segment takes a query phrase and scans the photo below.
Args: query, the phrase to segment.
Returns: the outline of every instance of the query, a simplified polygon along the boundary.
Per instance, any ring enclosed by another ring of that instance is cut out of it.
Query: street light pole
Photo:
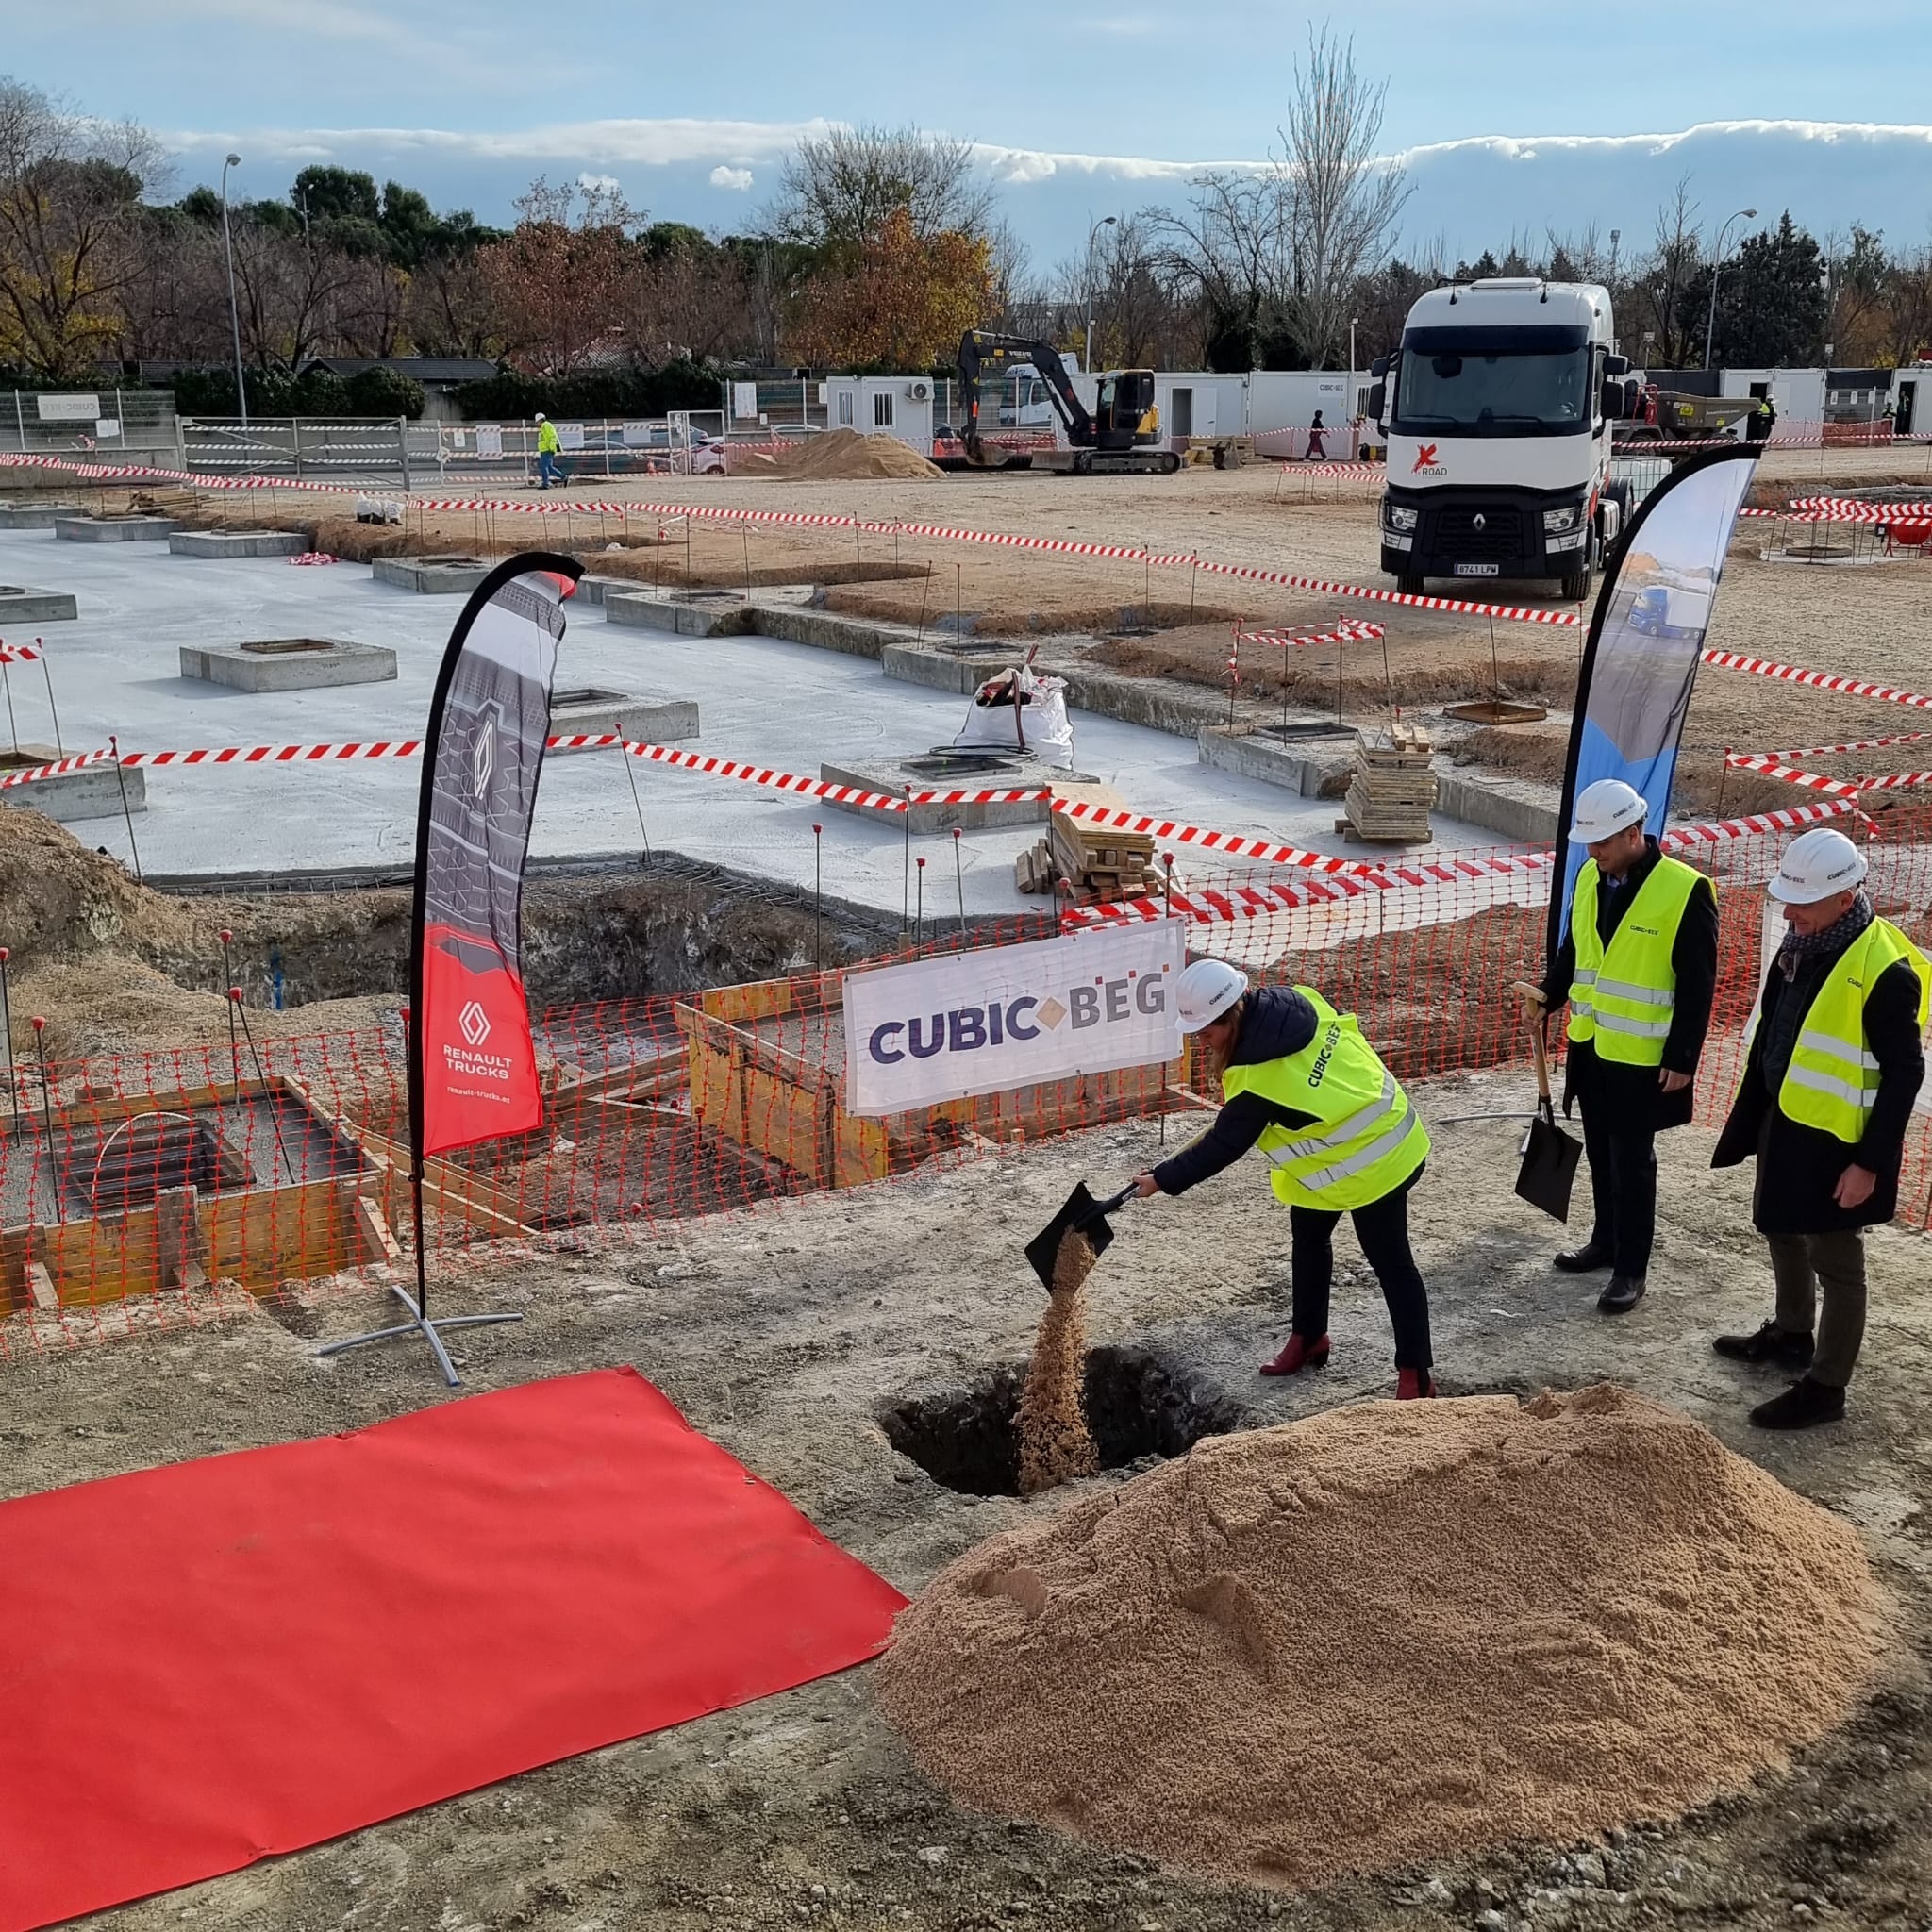
[[[1718,287],[1727,237],[1731,224],[1739,219],[1755,219],[1757,211],[1754,208],[1746,208],[1732,213],[1722,226],[1712,266],[1712,279],[1703,368],[1707,371],[1711,366],[1716,305]]]
[[[240,165],[242,157],[231,152],[225,158],[221,179],[221,195],[224,239],[240,419],[244,428],[248,423],[248,409],[242,363],[226,183],[229,169]]]
[[[1087,258],[1086,319],[1083,373],[1091,375],[1092,370],[1093,292],[1094,242],[1099,225],[1116,225],[1119,217],[1111,215],[1090,225],[1089,245]]]

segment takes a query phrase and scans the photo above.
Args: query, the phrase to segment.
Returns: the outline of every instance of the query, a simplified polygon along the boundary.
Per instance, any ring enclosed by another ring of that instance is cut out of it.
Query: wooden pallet
[[[1429,814],[1437,801],[1437,781],[1431,767],[1432,745],[1427,730],[1398,719],[1387,733],[1358,733],[1350,780],[1344,802],[1347,817],[1336,826],[1357,838],[1378,842],[1425,843],[1432,836]]]

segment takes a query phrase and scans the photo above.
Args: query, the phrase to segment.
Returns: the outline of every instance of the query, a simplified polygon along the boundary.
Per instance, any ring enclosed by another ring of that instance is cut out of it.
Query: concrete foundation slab
[[[308,539],[300,532],[258,530],[250,531],[175,531],[168,540],[172,555],[208,558],[296,556],[304,553],[310,547]]]
[[[683,597],[632,589],[625,592],[608,591],[603,602],[607,619],[611,624],[652,629],[682,636],[700,637],[750,634],[755,628],[755,610],[734,592],[700,592]]]
[[[20,504],[0,505],[0,532],[53,529],[57,521],[80,518],[88,514],[82,505],[63,503],[24,503]]]
[[[249,641],[232,645],[183,646],[178,649],[181,675],[252,692],[281,691],[393,680],[397,677],[397,654],[386,647],[325,639],[298,638]]]
[[[554,736],[619,734],[634,741],[658,743],[699,737],[699,710],[696,702],[652,693],[627,693],[595,688],[558,691],[553,693],[551,732]]]
[[[0,633],[9,625],[73,620],[77,617],[77,603],[74,594],[21,586],[0,584]]]
[[[486,559],[456,555],[416,557],[378,558],[373,561],[374,581],[425,594],[467,594],[475,590],[493,566]]]
[[[1006,669],[1014,661],[1012,656],[995,657],[979,652],[962,655],[918,645],[887,644],[880,651],[880,666],[885,676],[970,697],[983,682]]]
[[[1204,728],[1198,736],[1198,754],[1202,764],[1251,777],[1311,798],[1341,796],[1346,791],[1356,733],[1354,726],[1339,726],[1317,720],[1291,721],[1285,735],[1278,726],[1220,725]],[[1306,732],[1295,731],[1297,722],[1307,726]]]
[[[126,516],[95,517],[91,515],[66,516],[55,519],[54,528],[57,539],[86,542],[109,542],[166,540],[178,528],[177,520],[160,515],[135,514]]]
[[[1030,787],[1052,788],[1100,783],[1091,775],[1018,755],[941,749],[905,758],[821,764],[820,778],[826,783],[849,785],[890,795],[905,791],[1005,790]],[[915,836],[958,829],[974,830],[1013,825],[1044,824],[1052,814],[1049,800],[1044,796],[1022,800],[980,803],[916,804],[910,808],[911,830]],[[824,802],[834,808],[877,819],[878,810],[827,798]]]
[[[1437,810],[1466,823],[1537,846],[1548,846],[1557,841],[1560,794],[1555,787],[1461,769],[1442,769],[1439,759]]]
[[[139,766],[124,771],[106,761],[25,785],[0,788],[0,806],[26,807],[63,824],[124,816],[124,783],[126,811],[146,812],[145,770]],[[33,769],[58,761],[60,753],[52,745],[30,743],[0,753],[0,773]]]

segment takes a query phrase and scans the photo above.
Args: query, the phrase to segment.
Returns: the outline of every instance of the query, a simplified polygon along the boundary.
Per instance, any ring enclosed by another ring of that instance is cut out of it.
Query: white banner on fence
[[[74,393],[66,394],[43,393],[37,398],[38,418],[43,422],[76,422],[92,424],[101,416],[101,407],[98,395],[94,393]]]
[[[731,383],[732,412],[735,419],[749,420],[758,416],[757,382],[735,382]]]
[[[1181,920],[1169,920],[936,958],[844,975],[843,1002],[847,1046],[847,1107],[855,1115],[882,1116],[974,1095],[1174,1059],[1181,1050],[1173,990],[1185,960]]]
[[[479,459],[493,461],[502,459],[504,453],[502,425],[483,424],[476,426],[476,453]]]

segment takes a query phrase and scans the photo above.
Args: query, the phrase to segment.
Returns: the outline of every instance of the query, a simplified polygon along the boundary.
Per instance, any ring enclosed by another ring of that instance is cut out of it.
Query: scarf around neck
[[[1802,959],[1838,951],[1856,940],[1874,919],[1874,910],[1868,895],[1861,888],[1844,915],[1828,926],[1807,936],[1788,928],[1778,950],[1777,962],[1787,982],[1792,979]]]

